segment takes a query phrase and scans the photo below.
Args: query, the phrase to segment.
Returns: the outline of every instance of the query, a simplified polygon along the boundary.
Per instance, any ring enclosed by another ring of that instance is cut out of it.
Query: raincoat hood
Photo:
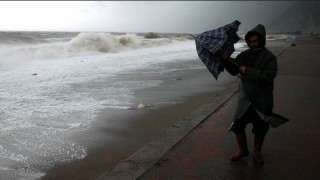
[[[245,40],[248,45],[248,40],[249,36],[247,36],[251,33],[257,33],[260,41],[260,47],[265,47],[266,43],[266,34],[265,27],[263,25],[259,24],[247,33],[246,32],[245,39]]]

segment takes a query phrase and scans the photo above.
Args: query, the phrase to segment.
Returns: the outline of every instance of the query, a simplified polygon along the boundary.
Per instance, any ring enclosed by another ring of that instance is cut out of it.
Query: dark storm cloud
[[[91,23],[91,28],[87,25],[87,29],[95,28],[106,31],[113,31],[146,32],[150,31],[161,32],[200,32],[220,26],[224,25],[237,19],[242,22],[239,30],[243,30],[251,28],[257,24],[266,24],[273,20],[286,9],[293,5],[296,2],[288,1],[205,1],[175,1],[177,2],[165,1],[161,2],[157,1],[137,1],[139,2],[132,1],[130,2],[97,2],[96,11],[97,18]]]

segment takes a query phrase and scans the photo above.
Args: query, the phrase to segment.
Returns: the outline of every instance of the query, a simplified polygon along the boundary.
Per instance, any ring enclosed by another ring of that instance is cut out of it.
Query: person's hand
[[[239,70],[241,74],[244,74],[246,69],[246,67],[244,66],[240,66]]]

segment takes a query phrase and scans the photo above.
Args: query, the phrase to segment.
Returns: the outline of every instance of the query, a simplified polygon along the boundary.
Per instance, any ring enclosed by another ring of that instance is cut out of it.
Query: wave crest
[[[28,44],[24,43],[20,44],[10,44],[2,45],[0,51],[0,66],[14,66],[21,63],[36,60],[45,60],[61,58],[79,57],[85,55],[93,55],[99,53],[114,53],[133,49],[150,48],[185,40],[184,38],[174,36],[151,39],[147,39],[143,36],[129,33],[120,35],[116,35],[108,33],[85,32],[83,33],[68,35],[69,36],[54,35],[58,37],[52,40],[53,36],[45,35],[45,43]]]
[[[118,40],[121,45],[128,47],[136,47],[139,43],[140,45],[138,38],[135,34],[125,34],[127,35],[122,35],[118,37]]]
[[[123,49],[124,48],[134,48],[138,46],[137,42],[139,42],[138,37],[134,34],[129,34],[117,36],[109,34],[110,33],[80,33],[70,41],[66,47],[67,50],[73,52],[88,52],[86,51],[95,52],[117,52]]]
[[[67,46],[67,50],[69,51],[76,52],[89,51],[108,52],[112,52],[116,51],[119,47],[119,45],[117,39],[113,36],[109,34],[105,33],[81,33],[71,40]]]

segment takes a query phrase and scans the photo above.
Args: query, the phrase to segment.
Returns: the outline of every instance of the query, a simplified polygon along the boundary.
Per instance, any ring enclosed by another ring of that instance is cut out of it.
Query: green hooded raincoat
[[[272,114],[273,102],[273,91],[274,85],[273,81],[277,74],[277,61],[275,55],[267,49],[265,48],[266,42],[266,34],[264,26],[259,25],[252,29],[251,32],[255,32],[259,35],[260,45],[261,49],[254,51],[250,49],[243,51],[235,58],[234,62],[240,66],[245,66],[246,68],[241,80],[239,87],[239,94],[237,107],[236,112],[234,116],[234,121],[236,121],[242,117],[248,109],[251,103],[255,109],[261,112],[266,115]],[[225,67],[230,74],[235,75],[239,74],[239,69],[234,67],[232,64],[224,62]],[[248,38],[247,36],[250,31],[246,34],[245,39],[248,45]]]

